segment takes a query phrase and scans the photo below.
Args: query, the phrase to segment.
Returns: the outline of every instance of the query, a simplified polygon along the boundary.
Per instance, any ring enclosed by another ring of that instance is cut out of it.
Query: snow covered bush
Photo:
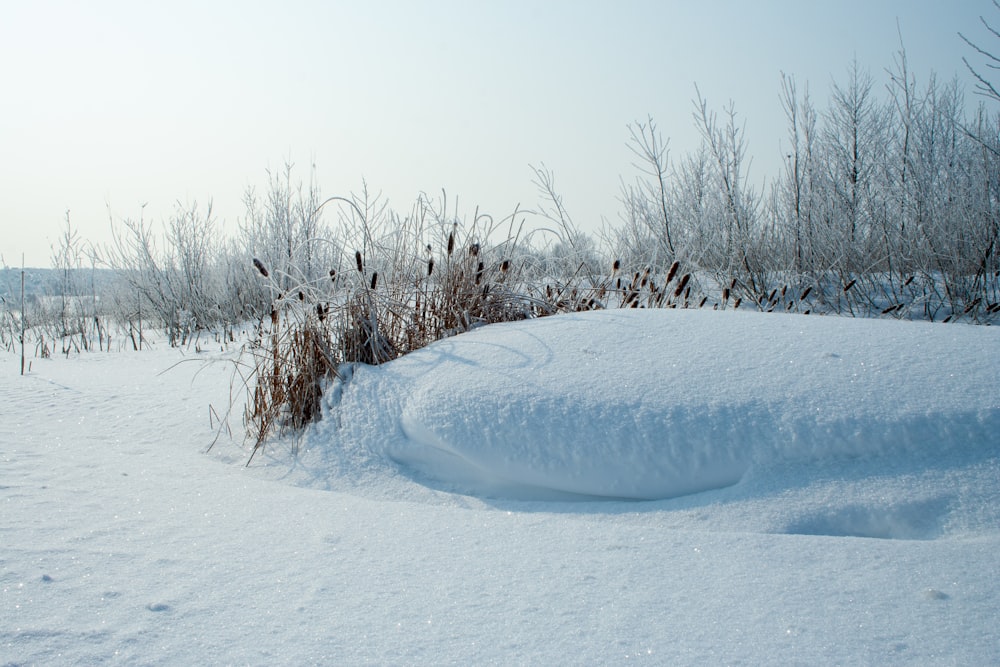
[[[129,322],[146,317],[165,329],[170,345],[183,345],[196,332],[225,324],[220,304],[226,301],[217,278],[221,234],[217,231],[211,203],[203,210],[195,202],[186,207],[178,204],[174,214],[163,226],[163,235],[157,235],[152,224],[141,216],[137,219],[128,218],[113,226],[113,244],[107,249],[105,262],[118,273],[136,299],[122,297],[119,301]],[[136,311],[128,312],[134,302]]]

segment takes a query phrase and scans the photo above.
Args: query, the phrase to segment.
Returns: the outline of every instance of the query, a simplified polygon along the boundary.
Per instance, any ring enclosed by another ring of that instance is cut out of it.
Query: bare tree
[[[657,238],[662,232],[662,240],[660,244],[666,251],[661,261],[665,265],[673,261],[676,251],[671,228],[671,215],[668,210],[669,196],[667,178],[669,169],[668,150],[668,141],[664,141],[653,120],[650,116],[645,123],[637,122],[628,127],[630,135],[629,148],[639,161],[633,165],[650,180],[640,182],[639,187],[643,190],[644,200],[654,205],[643,208],[644,222]]]
[[[810,100],[808,85],[801,99],[794,78],[781,73],[781,101],[788,123],[788,134],[789,146],[785,155],[785,172],[779,184],[778,205],[782,207],[782,216],[792,236],[793,269],[799,273],[816,268],[813,261],[815,241],[814,234],[815,194],[817,162],[816,129],[817,116]]]
[[[1000,93],[991,81],[978,69],[971,64],[967,58],[963,56],[962,60],[968,70],[977,80],[976,91],[982,95],[995,101],[1000,101]],[[984,65],[986,70],[1000,70],[1000,58],[988,49],[982,47],[960,32],[959,37],[978,54],[987,60]],[[1000,39],[1000,31],[982,16],[980,16],[980,22],[992,38]],[[1000,12],[1000,1],[993,0],[993,7]]]
[[[725,109],[725,123],[720,124],[717,114],[709,109],[707,102],[696,88],[697,96],[694,114],[695,122],[702,135],[714,178],[715,212],[721,226],[715,228],[717,254],[712,263],[720,283],[735,281],[735,288],[758,303],[767,288],[768,261],[766,256],[774,239],[763,237],[764,229],[759,226],[759,194],[746,182],[749,163],[744,127],[737,124],[735,106],[731,102]]]

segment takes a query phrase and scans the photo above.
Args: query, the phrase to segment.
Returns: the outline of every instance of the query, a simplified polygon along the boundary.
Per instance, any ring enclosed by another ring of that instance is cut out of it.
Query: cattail
[[[510,264],[509,260],[506,259],[501,262],[500,267],[500,272],[505,273],[509,270]]]
[[[332,268],[329,272],[329,277],[333,283],[336,279],[337,272],[333,269]]]
[[[473,257],[477,257],[479,253],[480,249],[480,243],[472,243],[469,248],[469,254]]]
[[[880,314],[884,315],[888,314],[892,312],[896,309],[897,304],[894,304],[882,310]]]
[[[447,243],[447,254],[449,257],[453,254],[455,242],[454,232],[450,232]]]
[[[433,258],[432,258],[428,260],[427,267],[427,275],[428,277],[432,275],[433,270],[434,266],[434,262]]]
[[[738,309],[741,303],[741,298],[737,298],[734,302],[733,307],[734,309]]]
[[[679,261],[675,260],[671,265],[668,271],[665,284],[669,284],[676,274],[679,268]]]
[[[733,278],[731,281],[730,286],[730,290],[735,289],[736,284],[737,282],[736,278]]]
[[[328,311],[328,304],[325,308],[323,304],[317,303],[316,310],[318,318],[321,322],[325,320],[326,315]]]
[[[911,276],[907,278],[905,282],[903,283],[903,287],[905,287],[909,285],[914,281],[915,277],[916,276],[912,275]]]
[[[682,277],[675,290],[673,295],[675,298],[679,296],[683,293],[686,286],[691,276],[691,273],[685,273]]]
[[[722,289],[722,299],[723,303],[729,302],[728,301],[730,294],[730,289],[727,287]]]
[[[620,259],[615,259],[613,263],[613,273],[617,273],[620,269],[621,264]]]
[[[802,301],[806,299],[810,293],[812,288],[812,286],[808,286],[802,293],[800,297],[800,301]]]
[[[377,272],[373,272],[371,279],[370,288],[371,290],[375,290],[377,285],[378,277],[378,272],[376,271]]]
[[[855,284],[857,279],[853,279],[847,283],[844,287],[843,290],[845,293],[849,291]]]
[[[476,285],[480,284],[482,276],[484,269],[484,263],[479,261],[477,268],[475,280]]]
[[[298,297],[300,301],[301,302],[305,300],[305,297],[304,292],[300,290],[298,293]]]
[[[703,296],[698,305],[699,310],[700,309],[704,306],[706,302],[708,297],[707,296]]]
[[[355,256],[356,262],[356,266],[359,273],[364,274],[364,267],[360,251],[356,251]]]
[[[262,262],[258,258],[253,258],[253,264],[259,272],[265,278],[269,276],[269,272]]]

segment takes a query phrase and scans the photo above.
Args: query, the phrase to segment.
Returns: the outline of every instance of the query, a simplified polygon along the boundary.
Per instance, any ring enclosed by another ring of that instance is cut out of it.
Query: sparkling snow
[[[276,441],[246,469],[247,450],[225,439],[204,453],[214,436],[208,405],[222,413],[230,398],[231,354],[165,349],[38,360],[23,379],[13,354],[0,359],[0,664],[608,664],[997,664],[1000,606],[1000,331],[990,327],[705,311],[607,311],[487,327],[445,341],[379,368],[357,367],[346,385],[330,390],[328,412],[301,440]]]

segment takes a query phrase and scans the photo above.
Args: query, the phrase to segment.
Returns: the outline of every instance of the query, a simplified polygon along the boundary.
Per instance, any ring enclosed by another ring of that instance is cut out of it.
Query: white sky
[[[755,178],[777,174],[786,127],[778,99],[781,70],[810,85],[816,106],[823,109],[831,76],[841,79],[854,56],[881,82],[898,46],[898,17],[912,68],[923,84],[931,71],[968,82],[960,57],[971,54],[956,35],[959,30],[988,42],[977,16],[1000,19],[988,0],[688,1],[587,2],[576,0],[301,2],[79,2],[65,1],[5,2],[0,31],[0,254],[8,265],[47,266],[68,210],[82,237],[100,243],[108,241],[108,204],[116,218],[131,217],[165,220],[178,202],[213,200],[216,216],[230,231],[243,214],[242,196],[248,185],[265,186],[267,168],[277,169],[289,158],[301,179],[308,180],[310,163],[326,196],[358,190],[363,178],[404,213],[420,191],[458,196],[460,212],[479,208],[498,217],[538,203],[528,164],[548,166],[576,224],[590,231],[617,219],[619,179],[635,175],[627,145],[627,124],[652,114],[677,158],[699,143],[691,118],[695,82],[716,110],[732,100],[746,125]]]

